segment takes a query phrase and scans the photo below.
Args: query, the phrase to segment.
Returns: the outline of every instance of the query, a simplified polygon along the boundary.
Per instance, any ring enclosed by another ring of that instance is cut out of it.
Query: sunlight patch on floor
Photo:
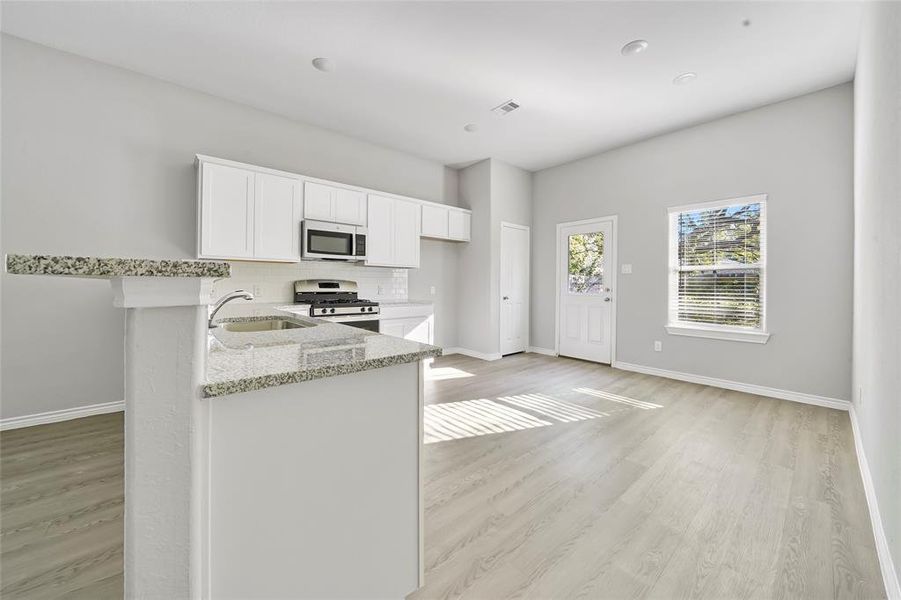
[[[603,412],[558,399],[545,394],[535,393],[500,397],[496,400],[482,399],[433,404],[424,406],[424,444],[547,426],[557,423],[569,423],[605,417],[617,411]]]
[[[605,391],[588,388],[576,388],[572,391],[631,406],[645,410],[663,408],[663,405],[661,405],[614,394]]]
[[[544,394],[524,394],[498,398],[500,400],[545,416],[561,422],[573,422],[609,416],[609,414],[601,412],[579,405],[563,401]]]
[[[551,425],[552,423],[488,399],[479,399],[427,405],[424,408],[424,444],[437,442],[526,429]]]
[[[454,379],[473,377],[475,374],[452,367],[431,367],[425,370],[425,379],[428,381],[436,381]]]

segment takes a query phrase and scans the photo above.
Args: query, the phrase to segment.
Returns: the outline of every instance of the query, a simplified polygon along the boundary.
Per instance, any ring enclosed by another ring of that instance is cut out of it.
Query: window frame
[[[668,240],[668,264],[667,319],[665,327],[669,334],[686,336],[766,344],[770,336],[767,327],[767,193],[672,207],[667,208]],[[730,267],[730,270],[749,270],[760,271],[760,326],[756,328],[713,324],[705,324],[689,321],[678,320],[678,291],[679,273],[686,269],[681,269],[678,263],[678,218],[681,213],[708,210],[715,210],[749,204],[760,204],[761,241],[759,262],[752,267]]]

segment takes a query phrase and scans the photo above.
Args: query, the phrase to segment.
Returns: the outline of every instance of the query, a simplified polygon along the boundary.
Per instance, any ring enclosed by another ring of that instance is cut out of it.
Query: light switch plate
[[[654,341],[654,351],[659,352],[663,351],[662,350],[662,342],[660,341]]]
[[[430,295],[435,295],[436,293],[436,287],[434,286],[430,286]]]
[[[622,264],[621,267],[621,273],[624,274],[631,274],[632,272],[632,264]]]

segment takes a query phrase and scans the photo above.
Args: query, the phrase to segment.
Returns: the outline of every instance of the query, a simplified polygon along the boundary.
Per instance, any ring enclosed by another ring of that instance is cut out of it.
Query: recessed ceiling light
[[[475,132],[479,129],[477,125],[473,123],[468,123],[470,124],[466,124],[463,128],[466,132],[471,132],[469,133]]]
[[[687,72],[677,75],[673,80],[673,85],[684,85],[689,83],[693,81],[697,78],[697,74],[693,72]]]
[[[317,57],[312,60],[312,65],[318,70],[324,72],[329,72],[333,71],[335,67],[335,63],[331,59],[323,57]]]
[[[647,41],[639,39],[640,40],[633,40],[622,47],[621,54],[625,56],[637,55],[645,51],[649,45]]]

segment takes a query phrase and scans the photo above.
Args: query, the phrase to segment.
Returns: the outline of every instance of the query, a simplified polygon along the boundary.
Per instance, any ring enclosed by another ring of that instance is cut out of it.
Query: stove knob
[[[323,308],[322,310],[321,308],[321,313],[324,314],[326,314],[328,311],[328,309]]]
[[[366,308],[365,307],[361,307],[361,312],[365,312],[366,310]]]
[[[330,311],[330,313],[335,313],[335,309],[333,308],[331,308]]]
[[[368,311],[371,312],[373,311],[373,308],[372,307],[368,307]]]

